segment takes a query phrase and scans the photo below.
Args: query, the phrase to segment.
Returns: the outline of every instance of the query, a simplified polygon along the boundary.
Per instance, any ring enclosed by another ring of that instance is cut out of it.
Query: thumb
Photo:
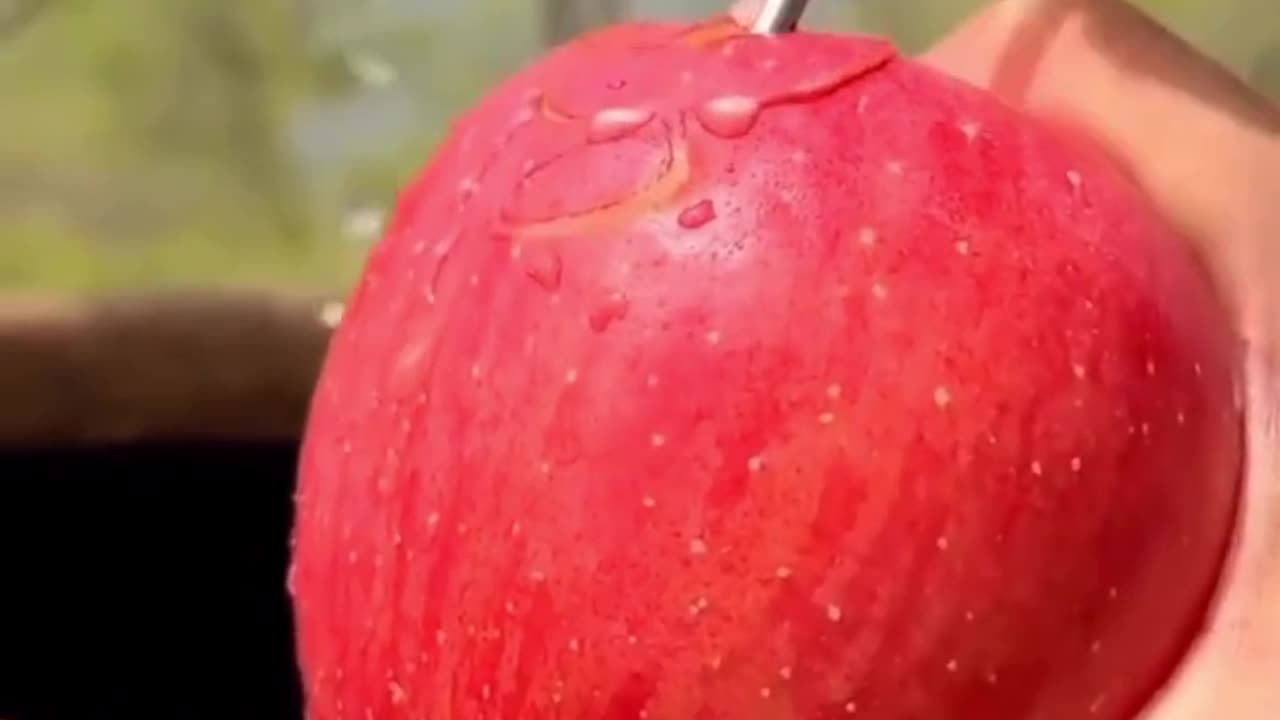
[[[1123,0],[1000,0],[985,8],[924,55],[922,60],[973,84],[990,89],[1014,105],[1089,135],[1129,170],[1167,217],[1192,240],[1215,276],[1237,301],[1243,331],[1253,338],[1280,332],[1280,324],[1269,318],[1279,300],[1271,289],[1280,279],[1280,221],[1274,199],[1280,191],[1280,110],[1221,67]]]

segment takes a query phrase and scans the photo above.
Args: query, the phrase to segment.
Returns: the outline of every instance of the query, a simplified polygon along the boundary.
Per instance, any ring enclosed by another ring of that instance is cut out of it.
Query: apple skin
[[[571,42],[512,78],[461,120],[430,165],[403,195],[392,226],[374,251],[333,342],[315,395],[301,459],[292,570],[301,663],[310,720],[830,720],[1067,720],[1131,718],[1169,676],[1203,623],[1233,534],[1242,455],[1235,344],[1224,312],[1195,260],[1130,179],[1095,148],[896,53],[882,40],[802,32],[765,39],[720,18],[693,26],[632,23]]]

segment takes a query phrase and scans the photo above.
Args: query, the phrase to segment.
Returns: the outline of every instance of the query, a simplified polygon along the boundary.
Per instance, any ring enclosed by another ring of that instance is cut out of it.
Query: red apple
[[[1130,718],[1169,675],[1203,622],[1233,530],[1242,454],[1233,340],[1212,289],[1188,252],[1127,176],[1085,142],[1035,122],[989,95],[901,57],[882,40],[801,32],[765,38],[718,19],[698,25],[629,24],[578,39],[520,73],[463,118],[432,164],[406,192],[335,337],[314,403],[301,464],[293,577],[303,674],[311,720],[822,720],[1067,720]]]

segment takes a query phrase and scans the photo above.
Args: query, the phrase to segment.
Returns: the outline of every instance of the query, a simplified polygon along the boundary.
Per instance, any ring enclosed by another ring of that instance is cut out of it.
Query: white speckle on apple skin
[[[936,405],[941,409],[945,409],[950,406],[953,398],[949,389],[944,386],[939,386],[934,391],[933,399]]]
[[[403,685],[396,682],[396,679],[387,684],[387,693],[392,699],[392,705],[404,705],[408,700],[408,694],[404,689]]]

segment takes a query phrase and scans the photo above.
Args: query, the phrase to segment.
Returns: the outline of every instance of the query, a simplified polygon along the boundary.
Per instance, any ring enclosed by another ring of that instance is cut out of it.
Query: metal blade
[[[760,34],[773,34],[790,32],[794,31],[806,8],[809,0],[765,0],[761,9],[752,26],[752,32]]]

